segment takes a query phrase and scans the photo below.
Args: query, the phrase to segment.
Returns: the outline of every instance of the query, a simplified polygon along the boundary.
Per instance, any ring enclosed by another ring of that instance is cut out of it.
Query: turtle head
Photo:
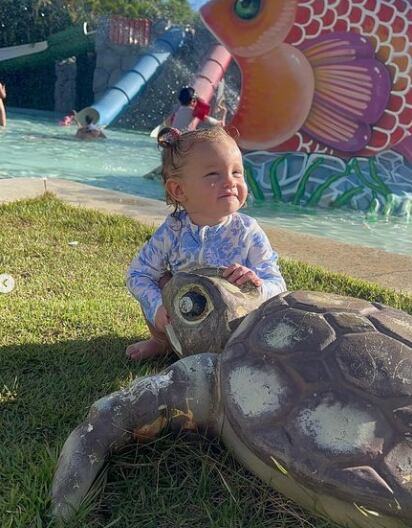
[[[238,287],[222,277],[223,268],[199,268],[176,273],[163,289],[162,293],[164,305],[170,317],[170,323],[166,329],[168,337],[175,351],[180,357],[195,354],[209,352],[218,353],[222,351],[229,337],[245,316],[260,305],[263,301],[260,290],[249,284]]]

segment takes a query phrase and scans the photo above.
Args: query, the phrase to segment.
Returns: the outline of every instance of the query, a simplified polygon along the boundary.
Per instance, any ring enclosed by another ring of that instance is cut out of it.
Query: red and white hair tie
[[[158,139],[158,144],[163,147],[168,147],[173,146],[182,134],[182,133],[179,129],[175,128],[164,128],[159,132]]]

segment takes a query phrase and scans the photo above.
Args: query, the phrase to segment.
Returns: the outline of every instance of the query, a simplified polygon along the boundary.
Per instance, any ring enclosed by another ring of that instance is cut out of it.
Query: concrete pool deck
[[[262,222],[261,224],[273,246],[283,258],[288,258],[323,267],[329,271],[342,273],[406,293],[412,293],[412,256],[389,253],[383,250],[343,243],[324,237],[298,233],[290,230],[269,226]],[[15,178],[11,179],[0,179],[0,204],[22,199],[33,198],[44,193],[46,182],[47,191],[54,193],[57,197],[70,204],[127,216],[150,225],[159,225],[170,210],[164,203],[157,200],[143,198],[125,193],[95,187],[81,183],[60,179],[48,179],[45,183],[42,178]]]

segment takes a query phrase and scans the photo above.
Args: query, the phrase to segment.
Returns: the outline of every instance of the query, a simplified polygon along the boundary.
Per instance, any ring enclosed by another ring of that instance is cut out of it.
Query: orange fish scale
[[[379,10],[377,14],[380,21],[389,23],[390,24],[392,23],[396,16],[396,12],[393,6],[391,5],[386,4],[382,3]]]
[[[314,37],[318,36],[321,32],[322,26],[321,21],[316,18],[314,18],[311,23],[309,27],[305,29],[307,29],[307,36]]]
[[[386,131],[375,128],[372,133],[371,137],[370,144],[373,144],[374,149],[381,150],[388,147],[388,146],[390,142],[390,134]]]
[[[386,65],[388,70],[389,71],[392,82],[396,84],[397,80],[399,76],[399,70],[396,64],[388,64]]]
[[[379,60],[384,63],[387,64],[391,58],[392,52],[393,50],[391,46],[386,44],[382,44],[378,43],[378,48],[376,52],[376,55]]]
[[[376,32],[376,34],[380,42],[384,43],[388,43],[391,33],[389,26],[384,24],[380,24]],[[394,47],[393,41],[391,41],[391,42]]]
[[[411,61],[407,54],[403,54],[401,55],[396,55],[393,59],[393,63],[395,63],[398,67],[401,72],[405,72],[409,70],[410,68],[410,63]]]
[[[350,0],[341,0],[338,4],[336,10],[338,16],[340,17],[344,17],[348,16],[351,10],[351,5],[349,1]]]
[[[403,111],[400,115],[400,123],[404,128],[408,129],[412,127],[412,107],[410,107],[406,106]]]
[[[407,76],[398,75],[396,83],[393,86],[393,90],[399,92],[404,92],[410,89],[411,81]]]
[[[402,110],[405,104],[405,99],[400,95],[396,93],[391,93],[388,104],[387,103],[387,108],[393,112],[398,113]]]
[[[323,23],[325,28],[333,28],[336,22],[337,18],[337,16],[336,11],[331,8],[329,8],[325,14],[322,20]]]
[[[327,9],[327,5],[325,4],[324,0],[315,0],[311,5],[314,15],[322,17],[324,17],[326,13]]]
[[[359,24],[363,19],[364,17],[364,12],[361,8],[357,6],[353,6],[350,15],[351,23],[355,25]]]
[[[379,120],[379,127],[388,131],[388,132],[392,132],[397,128],[399,124],[397,116],[397,114],[391,113],[387,111],[385,111],[383,115]]]
[[[402,140],[406,135],[405,132],[406,131],[402,128],[398,128],[391,134],[391,138],[390,139],[392,144],[395,144]]]
[[[346,19],[339,19],[335,24],[333,31],[342,32],[348,32],[350,28],[349,23],[350,22]]]
[[[366,9],[374,13],[376,12],[378,8],[376,0],[366,0],[363,5],[364,7],[364,9]]]
[[[292,45],[296,45],[302,43],[304,39],[304,32],[303,28],[297,25],[294,25],[289,32],[286,39],[285,40],[286,42],[291,44]]]
[[[392,26],[397,28],[397,32],[401,34],[402,34],[406,31],[407,27],[407,21],[404,17],[397,15],[394,20]]]
[[[370,15],[366,13],[363,21],[362,24],[362,29],[364,34],[370,35],[374,35],[378,29],[378,21],[375,16]]]
[[[397,12],[402,13],[406,12],[408,8],[409,7],[405,1],[406,0],[394,0],[393,5]]]
[[[308,6],[300,6],[296,14],[296,18],[295,23],[303,26],[307,26],[311,21],[313,17],[313,13],[310,7]]]
[[[404,53],[406,52],[408,47],[409,47],[409,42],[406,36],[396,36],[391,39],[391,43],[394,49],[397,53]]]
[[[379,45],[379,41],[377,36],[373,35],[368,35],[368,37],[367,37],[370,43],[374,49],[377,49]]]

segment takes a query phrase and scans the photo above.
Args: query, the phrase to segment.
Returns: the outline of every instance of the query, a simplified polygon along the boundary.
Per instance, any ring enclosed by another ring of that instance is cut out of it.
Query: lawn
[[[128,343],[148,336],[140,310],[125,288],[125,270],[136,250],[150,235],[151,229],[124,217],[107,215],[69,206],[48,194],[41,198],[0,206],[0,273],[9,273],[16,279],[16,289],[8,294],[0,294],[0,416],[1,438],[0,461],[0,527],[5,528],[36,528],[54,526],[48,515],[50,485],[58,454],[67,435],[84,417],[91,403],[100,397],[125,386],[135,377],[152,373],[173,362],[173,358],[136,364],[126,361],[124,352]],[[149,445],[133,446],[112,458],[96,489],[96,493],[69,526],[80,528],[102,528],[225,527],[332,528],[330,524],[309,517],[290,502],[283,499],[244,470],[218,442],[186,435],[177,439],[167,436]],[[282,261],[281,265],[290,289],[313,289],[338,292],[378,301],[412,312],[412,298],[339,275],[291,261]]]

